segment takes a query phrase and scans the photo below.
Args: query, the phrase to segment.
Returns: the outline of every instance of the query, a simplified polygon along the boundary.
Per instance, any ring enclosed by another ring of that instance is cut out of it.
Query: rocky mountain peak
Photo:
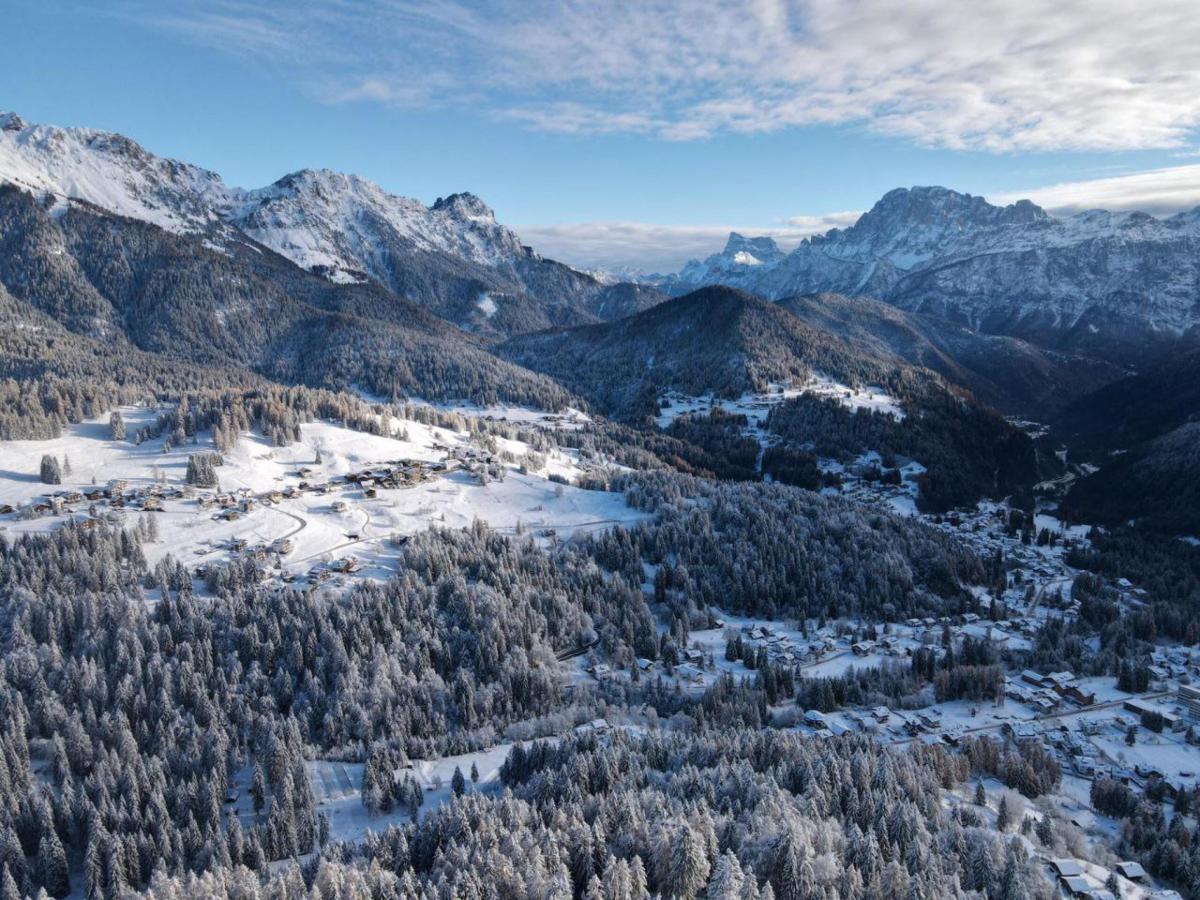
[[[920,186],[911,188],[899,188],[888,192],[867,212],[851,230],[886,230],[892,232],[912,227],[956,228],[987,227],[1028,224],[1050,218],[1045,211],[1028,200],[1022,200],[1005,207],[995,206],[982,197],[960,192],[937,186]]]
[[[740,253],[745,253],[752,256],[760,262],[772,262],[783,257],[783,253],[773,238],[766,236],[747,237],[737,232],[731,232],[722,255],[733,257]]]
[[[484,220],[495,223],[495,215],[493,210],[477,196],[468,192],[453,193],[445,198],[438,197],[431,209],[435,211],[444,212],[463,220]]]

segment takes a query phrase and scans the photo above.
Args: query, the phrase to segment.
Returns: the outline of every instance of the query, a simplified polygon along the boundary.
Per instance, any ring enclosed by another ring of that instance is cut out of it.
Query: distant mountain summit
[[[1095,210],[1059,219],[1026,199],[1002,208],[981,198],[937,186],[891,190],[852,226],[805,239],[794,251],[765,260],[749,250],[750,239],[732,234],[725,250],[701,262],[688,263],[669,286],[676,293],[707,284],[727,284],[773,299],[825,291],[878,298],[910,311],[935,314],[985,333],[1012,335],[1063,348],[1101,350],[1119,356],[1144,349],[1147,341],[1173,340],[1200,325],[1200,210],[1160,219],[1138,212],[1117,213]]]
[[[0,179],[37,194],[60,211],[78,202],[121,216],[146,221],[176,233],[207,232],[217,244],[240,233],[335,283],[375,282],[472,331],[505,335],[550,326],[602,320],[613,311],[635,311],[662,299],[653,287],[604,284],[590,275],[537,255],[510,229],[498,223],[494,212],[473,193],[454,193],[430,205],[389,193],[365,178],[322,169],[305,169],[285,176],[267,187],[252,190],[230,187],[215,173],[180,161],[155,156],[125,136],[93,129],[30,125],[13,113],[0,114]]]

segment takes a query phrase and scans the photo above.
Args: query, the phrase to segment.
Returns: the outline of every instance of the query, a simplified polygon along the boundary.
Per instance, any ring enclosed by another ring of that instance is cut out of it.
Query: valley
[[[1050,213],[1027,200],[1002,204],[937,186],[890,190],[851,225],[804,237],[786,253],[770,237],[733,232],[724,250],[669,276],[615,278],[544,257],[472,192],[412,200],[361,176],[308,167],[249,190],[113,132],[32,124],[8,112],[0,129],[0,898],[356,900],[518,897],[588,900],[956,897],[986,900],[1200,897],[1200,548],[1195,496],[1196,213]]]

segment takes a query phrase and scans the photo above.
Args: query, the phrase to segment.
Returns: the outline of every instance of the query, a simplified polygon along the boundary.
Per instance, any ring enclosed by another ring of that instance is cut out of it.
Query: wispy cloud
[[[1028,198],[1054,213],[1067,214],[1087,209],[1137,210],[1156,215],[1167,215],[1200,206],[1200,164],[1191,164],[1096,179],[1065,182],[1022,191],[997,193],[989,196],[991,202],[1008,204],[1022,198]]]
[[[1190,0],[1137,4],[1122,0],[977,0],[965,4],[931,0],[699,0],[340,0],[331,4],[305,0],[282,6],[227,0],[203,5],[170,0],[141,7],[142,0],[127,0],[126,14],[197,41],[294,65],[326,100],[401,104],[475,102],[489,111],[546,130],[572,133],[631,132],[684,141],[730,132],[755,133],[813,124],[854,124],[925,145],[998,151],[1084,149],[1187,148],[1200,121],[1200,18]]]
[[[777,227],[663,225],[627,222],[593,222],[568,224],[518,226],[517,230],[524,240],[544,255],[583,268],[617,271],[668,272],[678,270],[688,260],[705,257],[720,250],[732,230],[754,236],[765,235],[773,237],[783,249],[788,250],[810,235],[854,223],[858,213],[834,213],[823,216],[798,216]]]
[[[785,249],[790,249],[807,236],[852,225],[862,213],[847,211],[813,215],[795,215],[777,227],[656,225],[640,223],[613,223],[597,222],[543,226],[531,225],[518,228],[523,238],[543,254],[580,267],[613,270],[629,269],[644,272],[678,270],[687,260],[705,257],[721,248],[731,230],[751,236],[770,235]],[[1200,207],[1200,163],[1106,177],[1058,183],[1016,191],[989,192],[986,199],[1000,205],[1027,198],[1060,216],[1091,209],[1137,210],[1161,217]]]

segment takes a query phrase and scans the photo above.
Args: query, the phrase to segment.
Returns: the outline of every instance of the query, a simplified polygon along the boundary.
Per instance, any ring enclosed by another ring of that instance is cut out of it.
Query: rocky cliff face
[[[890,191],[852,227],[814,236],[780,259],[750,263],[738,260],[742,238],[705,262],[688,264],[678,278],[689,285],[727,283],[773,299],[822,291],[873,296],[908,310],[933,313],[985,332],[1017,335],[1065,345],[1137,344],[1186,334],[1200,323],[1200,210],[1161,220],[1141,213],[1085,212],[1069,218],[1054,217],[1026,200],[1001,208],[979,198],[936,187]]]

